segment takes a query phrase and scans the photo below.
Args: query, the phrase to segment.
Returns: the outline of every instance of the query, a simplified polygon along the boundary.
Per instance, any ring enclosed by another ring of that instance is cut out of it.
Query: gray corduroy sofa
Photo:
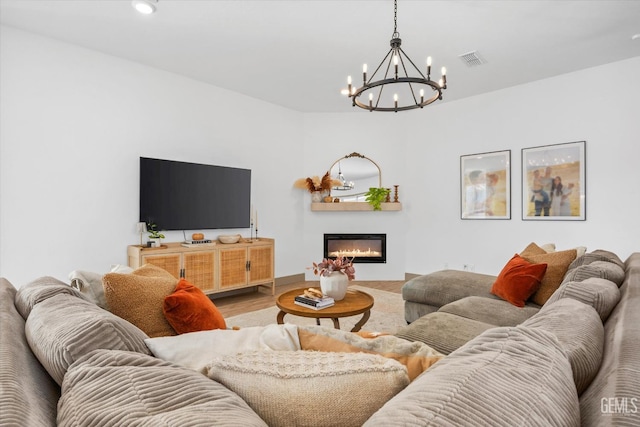
[[[640,419],[635,410],[640,391],[640,256],[638,252],[624,263],[624,279],[620,288],[601,283],[578,287],[575,281],[563,285],[554,299],[520,325],[490,328],[435,364],[379,409],[365,424],[369,426],[449,425],[535,426],[639,425]],[[72,288],[51,278],[43,278],[17,291],[6,279],[0,279],[0,426],[100,425],[233,426],[265,426],[264,422],[239,396],[204,375],[152,357],[143,343],[146,335],[132,325],[87,301]],[[291,425],[310,425],[307,419],[291,419]]]

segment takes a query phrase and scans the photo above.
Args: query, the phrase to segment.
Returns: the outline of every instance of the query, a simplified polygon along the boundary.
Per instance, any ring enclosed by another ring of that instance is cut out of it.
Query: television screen
[[[156,223],[158,230],[187,230],[241,228],[250,228],[251,170],[219,166],[174,161],[140,157],[140,222]]]

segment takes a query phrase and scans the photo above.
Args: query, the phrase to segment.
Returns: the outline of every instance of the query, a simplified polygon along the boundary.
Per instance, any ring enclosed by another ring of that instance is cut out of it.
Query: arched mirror
[[[372,160],[361,154],[354,152],[343,157],[335,161],[330,169],[331,178],[340,180],[343,185],[334,186],[331,191],[331,196],[346,202],[365,202],[364,194],[372,187],[381,187],[381,171],[378,165]]]

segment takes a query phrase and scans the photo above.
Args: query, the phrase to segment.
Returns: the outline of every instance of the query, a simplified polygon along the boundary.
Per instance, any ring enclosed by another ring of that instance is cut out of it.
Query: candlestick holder
[[[398,189],[399,185],[394,185],[394,203],[398,203],[399,201],[398,193]]]

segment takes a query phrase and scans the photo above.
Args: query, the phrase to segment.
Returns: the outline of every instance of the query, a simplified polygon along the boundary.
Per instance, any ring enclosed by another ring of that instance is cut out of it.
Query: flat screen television
[[[140,222],[155,223],[158,230],[184,230],[249,228],[251,212],[251,170],[236,168],[140,157]]]

